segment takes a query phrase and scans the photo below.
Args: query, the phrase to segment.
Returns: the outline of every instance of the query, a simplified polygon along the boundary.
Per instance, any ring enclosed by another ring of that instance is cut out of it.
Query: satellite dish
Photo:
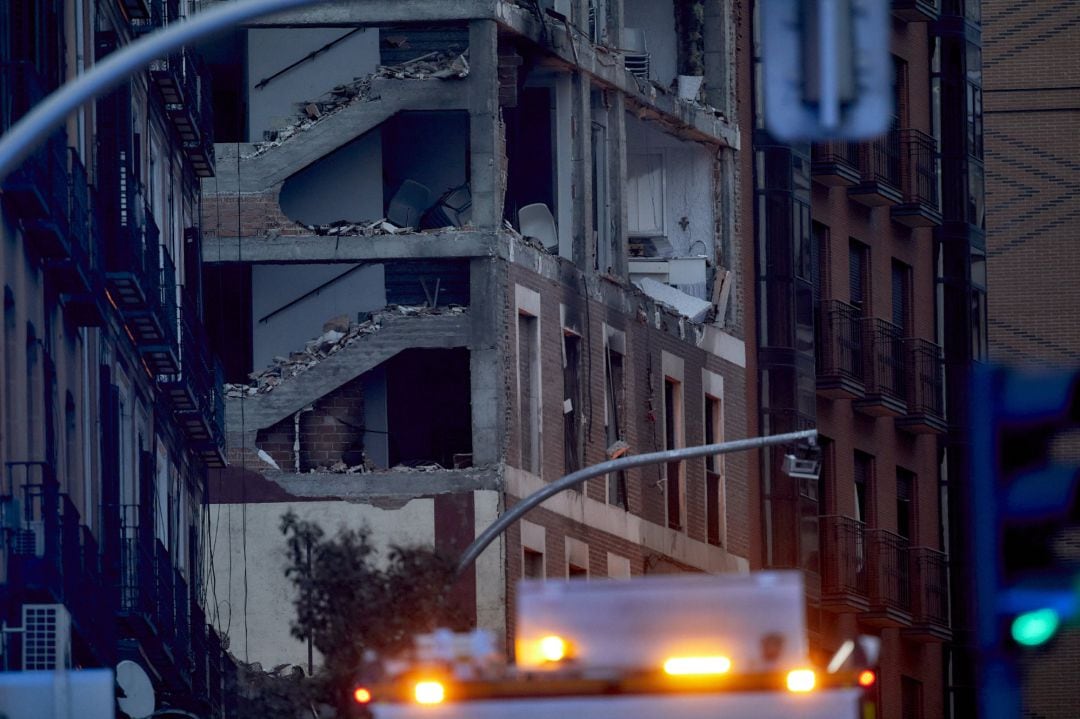
[[[118,663],[116,670],[116,681],[123,694],[117,701],[121,710],[133,719],[144,719],[154,713],[156,704],[155,692],[150,678],[140,665],[130,660],[125,660]]]

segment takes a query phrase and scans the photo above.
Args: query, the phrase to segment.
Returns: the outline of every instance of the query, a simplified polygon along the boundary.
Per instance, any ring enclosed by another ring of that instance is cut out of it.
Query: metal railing
[[[905,203],[919,203],[938,208],[938,184],[936,158],[936,141],[932,136],[915,129],[900,130],[899,137],[903,183],[902,190]]]
[[[168,551],[160,540],[154,540],[154,584],[156,589],[157,601],[155,619],[155,625],[164,642],[171,644],[175,637],[176,629],[174,603],[175,597],[174,572]]]
[[[899,535],[888,530],[880,529],[873,529],[865,531],[868,563],[868,593],[872,605],[906,611],[910,608],[911,596],[910,568],[908,550],[908,541]]]
[[[859,167],[860,146],[858,142],[833,140],[814,144],[811,150],[813,163],[830,164],[845,164],[854,169]]]
[[[829,515],[820,517],[821,578],[823,595],[851,594],[865,596],[867,592],[865,526],[862,522],[846,516]]]
[[[3,540],[7,579],[15,586],[32,586],[42,588],[63,597],[63,541],[64,537],[60,507],[61,497],[53,466],[43,461],[6,462],[4,484],[0,492],[6,511],[0,512],[0,528]],[[73,517],[69,512],[68,521]]]
[[[863,318],[864,346],[868,352],[864,360],[864,382],[867,394],[890,398],[903,402],[906,396],[905,385],[906,378],[903,333],[900,327],[879,318]]]
[[[907,410],[909,414],[924,414],[944,418],[944,381],[942,348],[936,344],[922,338],[908,338],[904,340],[907,375],[906,380],[906,394]]]
[[[912,607],[915,623],[932,624],[944,627],[949,626],[948,585],[948,567],[947,556],[942,552],[926,547],[918,547],[910,550],[912,578]]]
[[[886,184],[898,189],[901,187],[901,155],[900,136],[897,131],[891,131],[882,136],[861,146],[861,156],[860,169],[864,180]]]
[[[153,531],[147,507],[134,504],[120,505],[121,556],[119,581],[120,609],[124,613],[141,615],[151,620],[157,612],[157,589],[155,574]]]
[[[132,27],[138,33],[151,32],[172,22],[182,19],[179,0],[145,0],[149,6],[149,17],[132,20]]]
[[[72,260],[82,265],[91,271],[96,271],[101,268],[91,232],[91,199],[87,173],[77,150],[73,148],[68,148],[69,170],[69,232]]]
[[[829,376],[838,375],[860,383],[864,380],[863,359],[863,328],[861,311],[852,305],[839,300],[824,300],[819,304],[818,323],[817,361],[817,374]]]
[[[174,661],[184,679],[189,678],[191,671],[191,636],[190,613],[190,595],[188,585],[179,569],[173,568],[175,627]]]

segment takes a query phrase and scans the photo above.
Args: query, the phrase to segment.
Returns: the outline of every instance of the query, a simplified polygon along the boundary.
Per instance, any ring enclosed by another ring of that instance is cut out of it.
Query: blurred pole
[[[54,130],[75,110],[148,65],[151,61],[192,42],[256,17],[300,6],[317,4],[323,0],[230,0],[210,9],[198,12],[185,21],[170,24],[137,40],[110,54],[84,74],[55,91],[0,137],[0,183]]]

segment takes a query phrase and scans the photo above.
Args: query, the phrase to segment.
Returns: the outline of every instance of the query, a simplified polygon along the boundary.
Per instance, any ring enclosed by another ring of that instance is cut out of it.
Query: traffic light
[[[890,0],[762,0],[759,6],[765,119],[769,132],[783,141],[841,139],[862,140],[886,133],[893,110],[893,69],[890,53]]]
[[[1080,615],[1080,595],[1077,590],[1080,568],[1063,565],[1055,555],[1054,543],[1064,526],[1078,517],[1077,489],[1080,482],[1080,467],[1054,465],[1050,447],[1057,436],[1080,425],[1080,372],[1036,371],[980,366],[973,373],[970,412],[971,503],[968,508],[973,530],[972,562],[975,584],[976,631],[981,663],[982,706],[986,717],[1019,716],[1019,681],[1013,653],[1049,643],[1063,624]]]

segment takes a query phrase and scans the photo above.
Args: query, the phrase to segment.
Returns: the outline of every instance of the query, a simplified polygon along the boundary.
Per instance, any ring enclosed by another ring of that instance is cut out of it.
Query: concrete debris
[[[299,111],[293,123],[275,131],[263,142],[257,143],[253,152],[242,156],[243,159],[250,159],[281,145],[295,135],[304,131],[355,103],[379,98],[371,94],[373,77],[396,79],[441,79],[445,80],[466,78],[470,71],[467,54],[450,51],[436,51],[397,65],[378,66],[374,74],[356,78],[352,82],[336,86],[318,99],[303,102],[298,105]]]
[[[703,321],[712,306],[710,302],[692,296],[678,289],[662,283],[648,277],[643,277],[632,282],[648,296],[694,322],[699,323]]]
[[[411,317],[436,314],[463,314],[467,309],[457,305],[435,308],[424,306],[411,306],[389,305],[382,311],[375,313],[362,322],[350,322],[343,316],[333,318],[324,325],[324,334],[307,342],[304,350],[290,353],[289,357],[275,356],[270,367],[249,375],[252,384],[225,383],[224,388],[227,398],[236,399],[267,393],[283,382],[297,376],[326,358],[353,344],[363,336],[375,334],[381,329],[384,321],[396,317],[406,316]]]
[[[412,227],[399,227],[389,222],[384,218],[372,221],[356,223],[342,220],[323,225],[303,225],[314,234],[322,236],[362,236],[366,237],[382,235],[392,235],[415,232]]]
[[[280,471],[280,468],[276,461],[268,453],[261,449],[258,449],[257,455],[261,460],[275,469]]]

